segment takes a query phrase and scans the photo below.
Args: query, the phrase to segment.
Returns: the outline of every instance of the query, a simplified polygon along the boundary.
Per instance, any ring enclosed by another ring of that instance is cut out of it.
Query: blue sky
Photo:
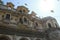
[[[25,6],[28,8],[29,8],[30,12],[33,11],[35,11],[37,15],[38,16],[42,18],[43,17],[51,16],[55,18],[56,18],[57,21],[60,25],[60,1],[56,0],[17,0],[19,1],[15,0],[2,0],[4,3],[5,4],[8,2],[12,2],[15,6],[15,8],[18,6],[24,5]],[[54,10],[54,12],[51,12],[51,10]],[[27,5],[28,6],[25,5],[26,3]]]

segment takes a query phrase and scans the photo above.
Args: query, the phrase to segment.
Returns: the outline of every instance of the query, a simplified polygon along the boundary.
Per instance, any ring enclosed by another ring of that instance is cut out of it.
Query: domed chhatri
[[[7,6],[11,8],[14,8],[14,4],[10,2],[7,2]]]
[[[27,8],[24,6],[18,6],[17,8],[17,12],[18,11],[21,13],[28,13],[29,12],[28,8]]]
[[[60,40],[60,36],[58,36],[58,35],[60,35],[59,33],[60,33],[60,29],[58,24],[55,18],[49,16],[49,17],[44,17],[44,18],[41,18],[36,16],[36,13],[34,11],[31,12],[31,14],[28,12],[31,11],[26,7],[25,6],[18,6],[17,8],[14,8],[14,4],[10,2],[7,2],[7,4],[5,5],[3,4],[3,2],[0,0],[0,40],[55,40],[55,38],[56,38],[56,40]],[[57,36],[57,37],[54,37],[54,36]],[[57,35],[57,34],[59,34]],[[56,31],[57,31],[57,32]],[[56,35],[55,35],[56,34]],[[57,37],[58,37],[58,38]]]

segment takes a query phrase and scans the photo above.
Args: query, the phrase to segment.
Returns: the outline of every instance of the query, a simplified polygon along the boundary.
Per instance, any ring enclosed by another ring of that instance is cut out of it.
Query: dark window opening
[[[24,17],[24,22],[27,23],[27,19],[25,18]]]
[[[22,11],[25,12],[25,10]]]
[[[17,21],[17,19],[14,20]]]
[[[38,27],[38,23],[35,23],[35,24],[34,28]]]
[[[36,23],[36,26],[38,26],[38,23]]]
[[[22,25],[23,23],[23,21],[21,17],[19,21]]]
[[[11,40],[9,37],[5,36],[0,36],[0,40]]]
[[[6,19],[9,20],[10,20],[10,14],[6,14]]]
[[[21,13],[22,13],[22,10],[18,11]]]
[[[9,6],[10,8],[12,7],[10,6]]]
[[[29,40],[26,38],[22,38],[19,40]]]
[[[48,23],[49,28],[51,28],[52,27],[50,23]]]

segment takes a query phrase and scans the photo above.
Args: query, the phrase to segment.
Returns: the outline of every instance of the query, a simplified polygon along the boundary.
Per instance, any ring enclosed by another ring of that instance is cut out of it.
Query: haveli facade
[[[59,26],[55,18],[49,16],[50,17],[40,18],[36,16],[36,13],[33,11],[31,12],[31,14],[29,14],[29,11],[28,8],[24,6],[18,6],[16,9],[14,8],[14,4],[12,4],[11,2],[7,2],[7,4],[5,6],[2,1],[0,0],[0,40],[60,40],[60,38],[59,38],[60,36],[57,36],[57,35],[60,35],[60,31],[59,30],[60,30]],[[56,36],[56,37],[55,37]]]

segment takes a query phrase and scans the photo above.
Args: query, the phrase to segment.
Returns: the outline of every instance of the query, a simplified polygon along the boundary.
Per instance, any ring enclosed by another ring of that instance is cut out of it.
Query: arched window
[[[22,11],[25,12],[25,10]]]
[[[51,28],[52,27],[50,23],[48,23],[49,28]]]
[[[21,17],[19,20],[19,21],[22,25],[23,23],[23,21]]]
[[[20,13],[22,13],[22,10],[19,10]]]
[[[9,6],[10,8],[12,7],[10,6]]]
[[[38,23],[36,21],[35,24],[34,28],[38,27]]]
[[[10,20],[10,14],[6,14],[6,15],[5,19]]]
[[[38,25],[37,21],[36,23],[35,23],[37,27]]]
[[[19,40],[29,40],[26,38],[22,38]]]
[[[27,23],[27,19],[25,18],[24,17],[24,22]]]
[[[12,40],[7,36],[0,36],[0,40]]]

